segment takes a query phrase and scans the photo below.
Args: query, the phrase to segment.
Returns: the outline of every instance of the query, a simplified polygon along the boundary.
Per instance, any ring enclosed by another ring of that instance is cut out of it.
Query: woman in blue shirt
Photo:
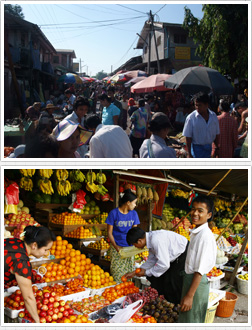
[[[110,249],[111,253],[111,264],[110,268],[111,274],[116,282],[121,282],[121,278],[124,274],[133,270],[134,257],[132,257],[121,259],[119,252],[120,248],[128,246],[126,239],[127,233],[132,227],[136,227],[140,223],[139,218],[137,212],[133,209],[136,207],[137,197],[136,195],[132,193],[130,189],[128,189],[123,192],[125,193],[120,194],[119,207],[112,210],[109,214],[106,221],[107,225],[108,233],[108,237],[110,241],[111,245]]]

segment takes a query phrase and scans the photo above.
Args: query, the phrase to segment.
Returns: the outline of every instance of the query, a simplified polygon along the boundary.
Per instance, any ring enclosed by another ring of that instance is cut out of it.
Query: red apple
[[[60,312],[56,315],[58,315],[58,319],[61,319],[63,317],[63,313],[61,312]]]
[[[46,317],[47,315],[46,311],[42,311],[44,310],[40,311],[40,312],[39,316],[42,317]]]
[[[53,303],[48,302],[50,303],[48,303],[48,308],[51,309],[53,309],[54,308]]]
[[[18,295],[14,297],[14,301],[19,302],[20,302],[21,298],[21,297],[22,296]]]
[[[13,309],[18,309],[19,307],[19,303],[14,301],[15,302],[11,305],[15,308]]]
[[[45,317],[41,317],[40,319],[40,323],[46,323],[46,318]]]
[[[19,307],[24,307],[25,304],[24,301],[20,301],[19,305],[21,306]]]
[[[46,298],[45,297],[42,301],[43,306],[44,305],[47,305],[49,302],[50,301]]]
[[[60,312],[64,312],[65,308],[62,306],[60,306],[59,309]]]
[[[53,314],[52,319],[53,320],[57,321],[56,320],[58,319],[58,315],[57,314]]]
[[[60,306],[65,306],[65,304],[66,304],[64,300],[60,300],[59,302]]]
[[[53,311],[54,314],[58,314],[59,310],[59,308],[54,308]]]
[[[65,304],[64,308],[65,306],[65,310],[69,309],[71,307],[67,304]]]
[[[54,314],[53,309],[49,309],[47,312],[47,316],[48,315],[52,316]]]
[[[22,312],[19,312],[18,316],[21,318],[23,318],[25,315],[24,311],[20,311]]]
[[[59,302],[57,301],[56,300],[53,304],[53,305],[55,308],[59,306]]]
[[[48,315],[46,317],[46,322],[49,323],[52,321],[52,316]]]
[[[62,298],[58,295],[54,295],[56,296],[54,298],[56,302],[60,301],[61,299]]]
[[[42,296],[43,294],[44,293],[40,290],[39,289],[36,293],[36,296]]]
[[[21,290],[16,290],[15,293],[17,295],[22,295],[22,294]]]
[[[55,297],[56,296],[56,292],[52,291],[54,292],[51,292],[51,297]]]
[[[50,293],[48,292],[44,292],[43,297],[45,298],[49,298],[50,297]]]
[[[40,310],[42,309],[43,304],[40,302],[38,302],[37,305],[37,309]]]
[[[69,315],[69,313],[66,309],[63,313],[63,316],[68,317]]]
[[[44,304],[43,303],[42,310],[44,311],[48,311],[48,305]]]
[[[50,296],[52,297],[49,297],[49,302],[52,303],[55,301],[54,297]]]
[[[74,314],[74,310],[71,308],[69,308],[68,311],[69,315],[73,315]]]

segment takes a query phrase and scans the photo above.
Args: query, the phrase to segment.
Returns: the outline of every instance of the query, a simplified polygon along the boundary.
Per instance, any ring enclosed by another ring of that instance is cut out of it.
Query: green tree
[[[226,5],[206,4],[201,6],[204,13],[203,18],[200,20],[193,16],[189,8],[185,7],[185,14],[183,26],[198,45],[196,52],[202,59],[204,65],[215,69],[224,74],[230,74],[232,78],[248,78],[248,5],[238,5],[228,4]]]
[[[8,4],[4,5],[4,11],[5,11],[14,16],[24,19],[25,17],[23,12],[22,11],[22,7],[19,5],[15,5]]]
[[[101,80],[107,76],[108,74],[102,70],[103,71],[98,72],[96,75],[96,79]]]

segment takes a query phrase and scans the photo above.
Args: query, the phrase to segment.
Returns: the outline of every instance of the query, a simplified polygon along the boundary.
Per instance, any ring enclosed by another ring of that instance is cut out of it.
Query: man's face
[[[78,117],[79,118],[81,119],[82,118],[87,114],[88,110],[88,106],[86,105],[81,105],[79,106],[78,106],[76,110],[75,111],[75,112]]]
[[[239,114],[241,115],[247,108],[245,107],[239,107],[236,109]]]
[[[114,93],[112,91],[108,91],[107,94],[107,95],[113,99],[114,99]]]
[[[78,128],[77,128],[73,134],[67,139],[63,141],[61,141],[61,144],[62,148],[68,152],[75,152],[77,149],[79,145],[80,141],[80,132]]]
[[[191,212],[191,216],[192,224],[195,224],[196,226],[197,227],[205,223],[211,218],[212,214],[212,212],[209,212],[207,207],[206,203],[204,203],[194,202],[192,206]]]
[[[144,240],[142,239],[138,239],[137,243],[132,244],[137,248],[141,249],[144,248],[145,244]]]
[[[201,102],[195,101],[195,108],[200,114],[206,112],[208,108],[208,104],[207,103],[203,103]]]
[[[106,100],[102,100],[100,101],[102,106],[103,107],[108,107],[110,103],[105,99]]]

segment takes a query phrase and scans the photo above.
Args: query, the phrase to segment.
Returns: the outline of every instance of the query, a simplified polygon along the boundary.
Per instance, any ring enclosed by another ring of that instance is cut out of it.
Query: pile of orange
[[[157,323],[157,322],[154,317],[150,316],[146,317],[143,318],[140,314],[139,316],[137,313],[130,319],[135,323]]]
[[[56,239],[56,241],[54,241],[51,249],[50,250],[50,254],[55,256],[55,258],[63,258],[68,255],[69,255],[73,247],[71,243],[70,245],[67,240],[63,240],[61,236],[57,236]]]
[[[117,284],[117,285],[113,287],[107,288],[105,290],[102,294],[102,296],[111,302],[112,302],[118,298],[133,293],[137,293],[139,292],[139,288],[136,287],[133,282],[122,282],[124,283]]]
[[[83,315],[79,314],[81,315],[71,315],[64,319],[64,321],[58,323],[94,323],[90,320],[89,320],[87,315]]]
[[[83,276],[93,265],[90,258],[87,258],[85,254],[81,254],[80,250],[71,249],[69,255],[65,257],[65,259],[60,261],[60,263],[64,263],[66,269],[68,274],[72,277],[78,276],[79,274]]]
[[[83,275],[84,281],[84,285],[85,287],[89,287],[93,289],[96,289],[105,287],[113,285],[117,284],[116,283],[113,278],[108,272],[106,272],[97,265],[92,265],[91,269],[90,269]]]
[[[44,264],[41,266],[46,268],[46,272],[43,278],[46,283],[53,281],[56,281],[69,278],[66,268],[64,266],[64,262],[63,264],[61,262],[65,260],[61,260],[61,261],[58,265],[58,263],[51,262],[48,264]]]
[[[67,237],[82,239],[89,238],[96,238],[96,234],[95,236],[89,229],[84,229],[84,227],[80,226],[82,227],[80,227],[65,235]]]
[[[52,219],[51,222],[56,224],[69,225],[87,224],[87,222],[81,216],[76,213],[75,213],[64,212],[60,214],[56,214]]]

